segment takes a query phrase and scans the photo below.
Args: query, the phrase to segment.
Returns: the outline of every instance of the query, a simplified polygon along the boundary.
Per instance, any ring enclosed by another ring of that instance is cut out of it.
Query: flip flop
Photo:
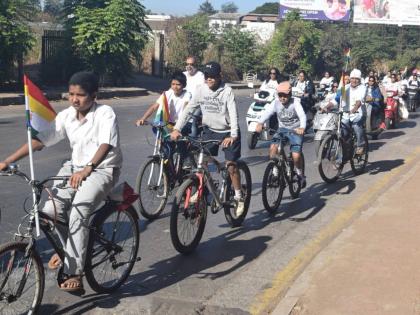
[[[84,291],[82,279],[80,276],[71,276],[69,277],[61,283],[59,285],[60,290],[67,292],[77,292]],[[72,285],[72,287],[63,287],[63,285]]]
[[[55,270],[59,268],[62,264],[61,258],[60,258],[58,254],[54,254],[50,259],[48,263],[48,268],[51,270]]]

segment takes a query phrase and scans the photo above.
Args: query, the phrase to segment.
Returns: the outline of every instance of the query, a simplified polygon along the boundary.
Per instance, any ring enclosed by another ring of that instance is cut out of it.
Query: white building
[[[258,14],[251,13],[241,16],[240,21],[240,25],[242,29],[253,33],[257,35],[261,42],[264,43],[271,39],[275,31],[276,24],[279,22],[278,15],[266,14]]]
[[[216,13],[216,14],[209,16],[209,26],[210,30],[216,34],[220,34],[222,33],[224,28],[237,26],[240,22],[241,14],[237,13]]]

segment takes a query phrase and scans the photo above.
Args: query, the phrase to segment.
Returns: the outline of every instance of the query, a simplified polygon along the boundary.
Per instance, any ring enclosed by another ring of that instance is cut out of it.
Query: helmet
[[[355,78],[361,80],[361,71],[357,69],[353,69],[350,74],[350,78]]]
[[[291,84],[287,81],[283,81],[278,85],[276,89],[278,94],[279,93],[290,94],[291,92]]]

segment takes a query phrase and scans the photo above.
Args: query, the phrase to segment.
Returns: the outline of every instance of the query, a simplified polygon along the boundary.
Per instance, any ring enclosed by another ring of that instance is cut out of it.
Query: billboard
[[[420,0],[355,0],[354,7],[354,23],[370,23],[385,24],[408,25],[420,25]]]
[[[280,0],[279,15],[281,19],[284,18],[287,13],[295,9],[299,10],[300,15],[303,19],[316,20],[343,21],[349,21],[350,13],[350,0]]]

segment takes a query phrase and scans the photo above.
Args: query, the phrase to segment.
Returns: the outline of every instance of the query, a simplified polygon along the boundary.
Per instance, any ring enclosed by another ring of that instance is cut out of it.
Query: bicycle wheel
[[[243,213],[238,217],[235,212],[235,207],[232,207],[232,204],[235,204],[234,201],[235,190],[232,184],[231,180],[229,175],[226,183],[226,187],[224,195],[224,201],[230,204],[224,207],[224,211],[227,222],[233,227],[240,226],[244,220],[247,214],[249,207],[251,198],[252,188],[252,181],[250,171],[246,163],[242,161],[237,161],[236,164],[239,171],[242,194],[244,201],[244,209]]]
[[[282,198],[285,186],[283,175],[283,171],[280,165],[274,161],[270,161],[267,165],[263,176],[262,187],[262,199],[264,207],[269,213],[273,213],[277,210],[280,205]],[[273,170],[277,167],[277,176],[273,176]]]
[[[355,175],[359,175],[363,173],[368,162],[368,154],[369,148],[367,135],[365,133],[364,138],[365,143],[364,146],[364,153],[361,155],[353,154],[353,155],[350,161],[351,168],[353,172]],[[354,143],[353,147],[356,147],[356,139],[353,139]]]
[[[189,254],[198,246],[204,231],[207,215],[207,203],[204,194],[201,199],[198,198],[199,182],[197,178],[187,178],[178,189],[172,206],[170,222],[170,230],[171,240],[173,245],[177,251],[183,254]]]
[[[339,177],[343,169],[344,164],[343,159],[343,147],[341,142],[336,135],[327,135],[322,142],[320,147],[318,159],[318,169],[321,177],[324,181],[328,183],[332,183],[336,181]]]
[[[139,234],[138,217],[134,208],[131,207],[123,211],[117,210],[114,203],[108,203],[104,208],[100,209],[92,220],[87,251],[85,270],[86,279],[93,290],[99,293],[109,293],[118,289],[127,279],[137,259],[140,238]]]
[[[302,188],[301,181],[300,183],[299,178],[294,168],[294,166],[292,163],[291,167],[293,168],[291,171],[291,177],[289,183],[289,191],[292,198],[293,199],[295,199],[299,197],[300,192]],[[302,167],[303,174],[305,174],[305,161],[304,156],[302,151],[301,156],[303,165],[303,169]]]
[[[0,247],[0,314],[36,314],[43,296],[45,281],[44,271],[41,259],[35,250],[30,250],[28,256],[26,256],[26,249],[29,244],[22,242],[11,242]]]
[[[160,161],[156,159],[150,159],[143,164],[143,165],[140,169],[136,181],[136,191],[139,195],[138,204],[140,212],[146,219],[151,220],[157,219],[164,209],[169,195],[169,179],[164,169],[162,172],[162,176],[160,176]],[[159,184],[159,176],[160,177],[160,183]]]

